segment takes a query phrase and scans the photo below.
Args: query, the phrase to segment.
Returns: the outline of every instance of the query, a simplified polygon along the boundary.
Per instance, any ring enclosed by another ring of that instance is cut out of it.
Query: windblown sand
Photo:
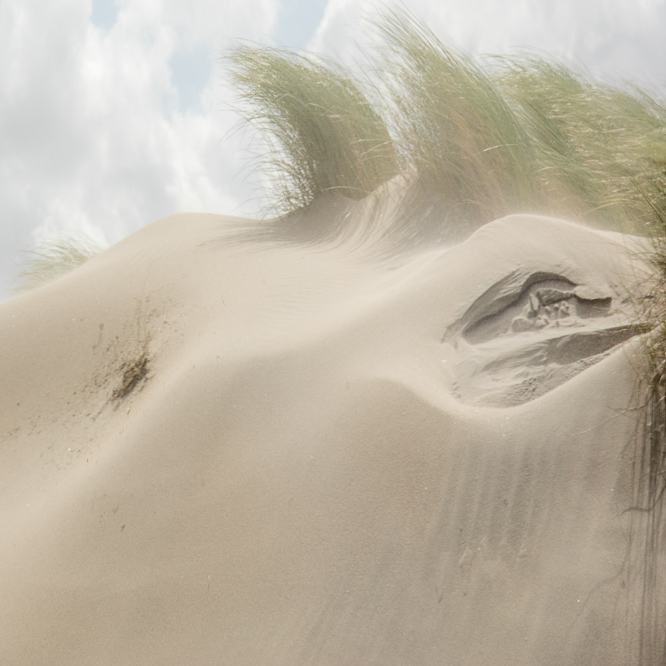
[[[637,385],[641,349],[626,288],[638,274],[636,259],[623,237],[548,218],[522,215],[492,222],[456,246],[431,245],[400,252],[381,248],[381,230],[309,242],[252,232],[259,223],[204,214],[170,216],[143,229],[63,278],[0,306],[0,525],[0,663],[10,665],[371,665],[636,665],[642,589],[631,548]]]

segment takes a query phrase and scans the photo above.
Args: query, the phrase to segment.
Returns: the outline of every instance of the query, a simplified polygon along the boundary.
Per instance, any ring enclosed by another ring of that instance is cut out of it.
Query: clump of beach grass
[[[515,110],[534,148],[537,161],[535,180],[543,202],[549,210],[620,229],[646,233],[654,221],[654,213],[640,190],[647,188],[653,173],[655,161],[666,155],[666,106],[645,91],[633,86],[612,85],[595,80],[583,73],[547,57],[532,55],[502,59],[503,66],[497,76],[498,84],[508,102]]]
[[[240,101],[239,110],[244,120],[259,130],[268,148],[259,163],[269,175],[273,189],[270,207],[271,212],[285,213],[307,206],[323,193],[334,191],[353,199],[361,199],[399,172],[397,156],[390,136],[380,113],[368,100],[355,80],[343,67],[285,50],[266,47],[241,46],[227,56],[232,80]]]
[[[358,200],[401,172],[413,195],[405,200],[410,225],[434,218],[439,226],[462,226],[468,232],[486,222],[510,213],[533,212],[560,215],[620,230],[649,235],[655,217],[640,188],[654,196],[653,173],[666,156],[666,104],[638,87],[600,82],[547,56],[532,54],[498,58],[475,59],[444,42],[403,10],[386,13],[375,23],[381,39],[369,77],[362,77],[339,65],[277,48],[240,46],[227,57],[243,120],[259,130],[267,148],[257,162],[271,182],[269,211],[283,214],[308,205],[324,193],[334,191]]]
[[[394,12],[384,16],[377,24],[385,43],[383,54],[388,63],[384,70],[384,83],[389,91],[393,125],[406,162],[412,165],[417,175],[420,192],[430,201],[435,195],[443,201],[448,218],[477,226],[512,212],[533,209],[537,203],[538,193],[535,189],[535,150],[529,135],[489,74],[471,57],[442,42],[429,30],[404,12]]]
[[[14,281],[14,292],[18,294],[26,292],[53,280],[71,271],[102,251],[101,247],[89,238],[83,235],[70,234],[52,238],[38,240],[33,249],[23,252],[20,263],[21,268]]]

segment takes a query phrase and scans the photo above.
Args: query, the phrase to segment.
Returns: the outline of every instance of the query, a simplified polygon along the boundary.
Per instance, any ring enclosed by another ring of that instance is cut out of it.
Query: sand
[[[633,475],[641,346],[627,287],[641,278],[640,263],[626,238],[559,220],[522,214],[494,221],[457,245],[418,243],[388,252],[381,221],[366,220],[365,230],[314,242],[290,233],[257,233],[268,224],[207,214],[181,214],[153,223],[66,276],[0,306],[0,479],[0,641],[3,665],[172,665],[269,664],[638,665],[642,579],[631,536],[635,527]],[[363,218],[365,205],[330,201],[325,215]],[[301,229],[315,229],[322,210],[303,215]]]

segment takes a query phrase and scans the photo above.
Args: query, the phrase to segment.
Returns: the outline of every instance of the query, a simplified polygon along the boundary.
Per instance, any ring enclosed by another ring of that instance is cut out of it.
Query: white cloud
[[[244,0],[240,2],[226,2],[218,0],[201,0],[186,2],[179,0],[164,0],[152,4],[157,7],[159,19],[183,30],[189,39],[197,43],[228,44],[229,40],[242,36],[254,39],[266,38],[270,36],[277,19],[279,5],[272,0]],[[135,0],[124,0],[126,6],[135,6]]]
[[[193,50],[213,63],[222,45],[228,46],[233,37],[258,38],[270,33],[276,20],[278,0],[244,0],[243,4],[195,0],[185,3],[168,0],[120,0],[115,23],[100,27],[91,21],[91,0],[33,0],[29,2],[0,0],[0,75],[4,83],[0,98],[0,210],[3,220],[0,231],[0,298],[14,270],[12,259],[36,237],[55,234],[65,230],[82,230],[110,243],[164,215],[190,209],[231,213],[251,195],[235,177],[243,166],[237,145],[222,141],[236,118],[224,112],[225,100],[216,67],[212,66],[189,91],[184,104],[178,88],[190,83],[186,71],[173,73],[174,60]]]
[[[470,53],[505,53],[518,47],[538,48],[558,57],[583,64],[603,76],[626,78],[652,84],[666,84],[666,39],[662,36],[666,23],[666,0],[639,0],[633,3],[622,0],[556,0],[514,0],[507,2],[492,0],[404,0],[399,4],[420,17],[437,35],[447,38]],[[396,5],[392,0],[330,0],[323,20],[309,48],[330,55],[341,52],[340,45],[344,45],[344,53],[350,55],[354,52],[350,45],[353,40],[365,44],[373,37],[362,17],[376,16],[380,10]]]

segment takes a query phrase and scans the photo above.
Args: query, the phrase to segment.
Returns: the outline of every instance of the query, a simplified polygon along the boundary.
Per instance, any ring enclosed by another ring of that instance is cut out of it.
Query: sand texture
[[[456,246],[419,241],[358,204],[332,198],[283,226],[206,214],[175,215],[150,225],[69,274],[0,306],[0,525],[0,663],[8,665],[407,665],[638,665],[642,593],[639,549],[633,549],[638,514],[632,512],[640,345],[627,286],[642,279],[640,264],[626,237],[544,217],[517,215],[493,221]],[[333,228],[341,218],[355,223],[342,233]]]

